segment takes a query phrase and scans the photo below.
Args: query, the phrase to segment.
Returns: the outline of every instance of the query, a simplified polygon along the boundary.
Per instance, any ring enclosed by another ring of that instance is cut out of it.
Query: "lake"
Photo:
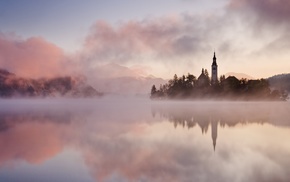
[[[265,182],[290,182],[290,102],[255,102],[171,101],[150,101],[149,99],[128,97],[117,98],[87,99],[39,99],[0,100],[0,181],[7,182],[60,182],[64,181],[75,182],[90,182],[94,181],[107,182],[177,182],[204,182],[208,181],[223,182],[246,182],[250,181]]]

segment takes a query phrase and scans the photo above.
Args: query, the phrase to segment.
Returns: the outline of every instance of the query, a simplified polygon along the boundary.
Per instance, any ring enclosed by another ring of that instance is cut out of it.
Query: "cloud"
[[[289,20],[290,14],[290,1],[286,0],[231,0],[229,4],[229,8],[233,10],[239,11],[243,11],[246,14],[244,11],[248,11],[251,12],[252,18],[256,18],[256,19],[259,24],[264,23],[269,23],[273,24],[278,25],[282,23],[290,24]]]
[[[245,29],[248,33],[248,38],[252,38],[252,40],[248,40],[248,44],[260,44],[256,48],[252,49],[252,53],[250,59],[262,60],[267,64],[271,64],[270,61],[271,59],[275,59],[281,63],[279,64],[288,64],[284,61],[289,55],[287,49],[290,49],[289,39],[290,23],[289,19],[290,15],[290,1],[286,0],[231,0],[227,7],[228,14],[232,14],[239,18],[239,20],[245,27]],[[264,61],[268,58],[270,60]],[[263,57],[266,56],[267,58]],[[270,65],[266,66],[269,67]]]
[[[290,1],[286,0],[231,0],[227,7],[228,13],[233,14],[238,17],[248,31],[252,32],[254,36],[253,37],[256,42],[260,38],[267,40],[268,37],[271,37],[273,39],[277,39],[277,37],[281,37],[288,33],[290,29],[290,23],[289,19],[290,15]]]
[[[0,67],[6,69],[20,76],[25,77],[33,78],[44,77],[53,77],[51,76],[66,74],[70,68],[68,61],[62,49],[40,37],[33,37],[26,39],[22,39],[18,37],[14,36],[10,36],[5,34],[0,34]]]
[[[275,50],[277,52],[282,52],[280,53],[287,51],[290,47],[290,33],[286,34],[285,34],[271,42],[265,47],[265,51]]]
[[[179,75],[188,73],[199,74],[200,68],[210,64],[210,59],[209,54],[215,50],[223,57],[219,57],[223,62],[220,73],[227,72],[241,72],[239,64],[244,61],[245,68],[252,75],[256,77],[262,77],[266,75],[255,75],[255,73],[262,73],[270,75],[276,73],[276,71],[269,71],[272,64],[272,59],[279,61],[279,65],[286,63],[284,58],[290,56],[286,50],[290,46],[284,41],[288,36],[289,29],[290,3],[286,0],[229,0],[225,6],[215,12],[207,14],[196,14],[184,13],[168,16],[148,18],[141,20],[133,20],[116,24],[111,24],[105,21],[97,21],[91,28],[85,40],[81,58],[89,65],[89,70],[101,64],[114,63],[129,67],[132,64],[136,64],[152,66],[151,73],[160,77],[170,78],[175,73]],[[262,61],[264,66],[262,71],[256,71],[262,67],[259,66]],[[262,55],[258,53],[268,50]],[[284,49],[281,52],[280,46]]]
[[[140,21],[132,21],[121,23],[117,26],[113,26],[104,21],[98,21],[92,26],[89,34],[86,38],[84,45],[84,58],[98,62],[111,62],[111,61],[119,63],[129,62],[133,60],[137,62],[142,62],[143,59],[147,57],[157,60],[161,58],[165,58],[167,59],[172,57],[187,55],[204,51],[210,47],[205,40],[206,36],[202,33],[204,30],[200,25],[197,18],[193,19],[193,18],[190,19],[186,16],[173,16],[171,17],[167,17],[151,19],[147,19]],[[188,22],[193,20],[193,22]]]

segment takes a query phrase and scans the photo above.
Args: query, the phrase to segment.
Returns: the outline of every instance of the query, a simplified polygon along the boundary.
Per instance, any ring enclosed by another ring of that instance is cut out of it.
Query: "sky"
[[[30,0],[23,1],[19,0],[0,0],[0,67],[24,77],[45,77],[57,75],[74,73],[83,74],[96,82],[102,78],[140,77],[152,77],[167,79],[172,78],[175,73],[179,76],[189,73],[199,76],[202,68],[210,70],[214,51],[216,52],[218,68],[218,76],[230,72],[244,73],[257,78],[265,78],[278,74],[289,72],[290,64],[290,0],[284,0],[149,0],[145,1],[137,0],[52,0],[48,1]]]

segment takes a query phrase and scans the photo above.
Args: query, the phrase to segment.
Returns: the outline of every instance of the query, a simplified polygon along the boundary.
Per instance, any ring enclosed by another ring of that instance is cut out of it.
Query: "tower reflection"
[[[218,131],[217,130],[218,126],[218,122],[215,120],[213,121],[211,121],[211,128],[212,134],[211,132],[213,143],[213,148],[215,152],[216,144],[217,137]]]

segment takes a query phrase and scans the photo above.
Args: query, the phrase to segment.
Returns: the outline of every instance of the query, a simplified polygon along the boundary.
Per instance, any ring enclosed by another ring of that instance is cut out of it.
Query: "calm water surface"
[[[273,182],[290,182],[290,102],[164,102],[152,102],[146,99],[122,98],[111,99],[106,98],[97,100],[0,100],[0,182],[60,182],[64,181],[75,182],[90,182],[94,181],[107,182],[125,182],[130,181],[147,182],[190,182],[194,181],[237,182],[250,181]]]

